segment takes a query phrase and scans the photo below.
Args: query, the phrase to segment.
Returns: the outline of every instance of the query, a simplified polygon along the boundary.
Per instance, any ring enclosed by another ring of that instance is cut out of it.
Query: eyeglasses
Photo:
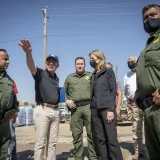
[[[131,64],[136,63],[133,61],[129,61],[126,63]]]

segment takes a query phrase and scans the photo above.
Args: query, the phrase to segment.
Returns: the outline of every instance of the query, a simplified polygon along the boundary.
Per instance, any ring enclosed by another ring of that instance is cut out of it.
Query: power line
[[[62,36],[64,37],[67,36],[65,37],[70,36],[104,36],[109,34],[107,33],[90,33],[92,34],[88,33],[81,33],[79,34],[61,34],[47,35],[50,36],[56,36],[57,37]],[[123,32],[125,33],[121,33],[124,34],[134,34],[131,32]]]
[[[62,6],[61,4],[61,7],[57,6],[51,7],[49,8],[55,8],[53,9],[64,7],[86,7],[99,6],[105,6],[103,5],[112,6],[127,5],[144,5],[146,4],[138,3],[122,3],[116,4],[118,3],[114,4],[110,4],[104,3],[106,4],[99,4],[85,5],[64,5]]]
[[[71,17],[84,16],[113,16],[126,15],[138,15],[142,13],[114,13],[116,14],[112,13],[114,14],[81,14],[79,15],[75,14],[77,15],[72,14],[60,15],[50,15],[50,17]]]
[[[144,6],[144,4],[138,4],[134,5],[123,5],[119,6],[119,5],[110,6],[106,5],[94,6],[82,6],[76,7],[78,6],[72,7],[60,7],[54,8],[56,7],[51,7],[49,8],[58,10],[62,9],[64,9],[62,10],[67,9],[65,10],[70,9],[68,10],[73,9],[88,9],[103,8],[117,8],[130,7],[134,7],[138,6],[136,7],[140,6]]]
[[[88,34],[86,33],[82,34],[84,33],[80,34],[60,34],[46,35],[49,37],[61,37],[76,36],[105,36],[109,34],[105,33],[94,33]],[[11,40],[1,41],[0,42],[1,43],[6,43],[15,41],[19,41],[23,39],[31,39],[36,38],[43,37],[43,35],[39,36],[35,36],[23,38],[19,38]],[[134,33],[130,32],[125,32],[121,34],[133,34],[134,36]]]
[[[16,41],[20,41],[22,39],[30,39],[35,38],[42,37],[44,36],[33,36],[31,37],[19,38],[11,40],[1,41],[0,42],[0,43],[4,43]]]

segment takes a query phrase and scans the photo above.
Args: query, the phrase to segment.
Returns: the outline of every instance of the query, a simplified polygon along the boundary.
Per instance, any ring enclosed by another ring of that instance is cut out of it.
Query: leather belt
[[[143,97],[144,96],[140,97],[137,99],[136,98],[136,103],[140,109],[144,110],[144,109],[149,107],[155,104],[153,101],[153,96],[145,96]]]
[[[50,108],[54,109],[58,108],[58,105],[54,105],[45,103],[37,103],[37,105],[41,105],[41,106]]]
[[[81,101],[75,102],[77,108],[78,107],[84,106],[90,104],[90,100],[83,100],[85,101]]]

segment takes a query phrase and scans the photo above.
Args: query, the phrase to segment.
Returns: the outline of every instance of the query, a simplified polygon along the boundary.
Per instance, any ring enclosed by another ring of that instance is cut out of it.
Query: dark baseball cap
[[[46,61],[51,58],[55,59],[59,64],[59,58],[55,55],[49,55],[46,59]]]

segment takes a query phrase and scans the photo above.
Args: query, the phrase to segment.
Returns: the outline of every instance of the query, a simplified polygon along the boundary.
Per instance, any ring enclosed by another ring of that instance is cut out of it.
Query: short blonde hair
[[[106,68],[106,59],[104,54],[102,54],[104,53],[99,50],[93,50],[90,54],[89,52],[89,56],[93,55],[99,59],[101,59],[101,64],[100,62],[99,69],[101,70],[105,68]]]

